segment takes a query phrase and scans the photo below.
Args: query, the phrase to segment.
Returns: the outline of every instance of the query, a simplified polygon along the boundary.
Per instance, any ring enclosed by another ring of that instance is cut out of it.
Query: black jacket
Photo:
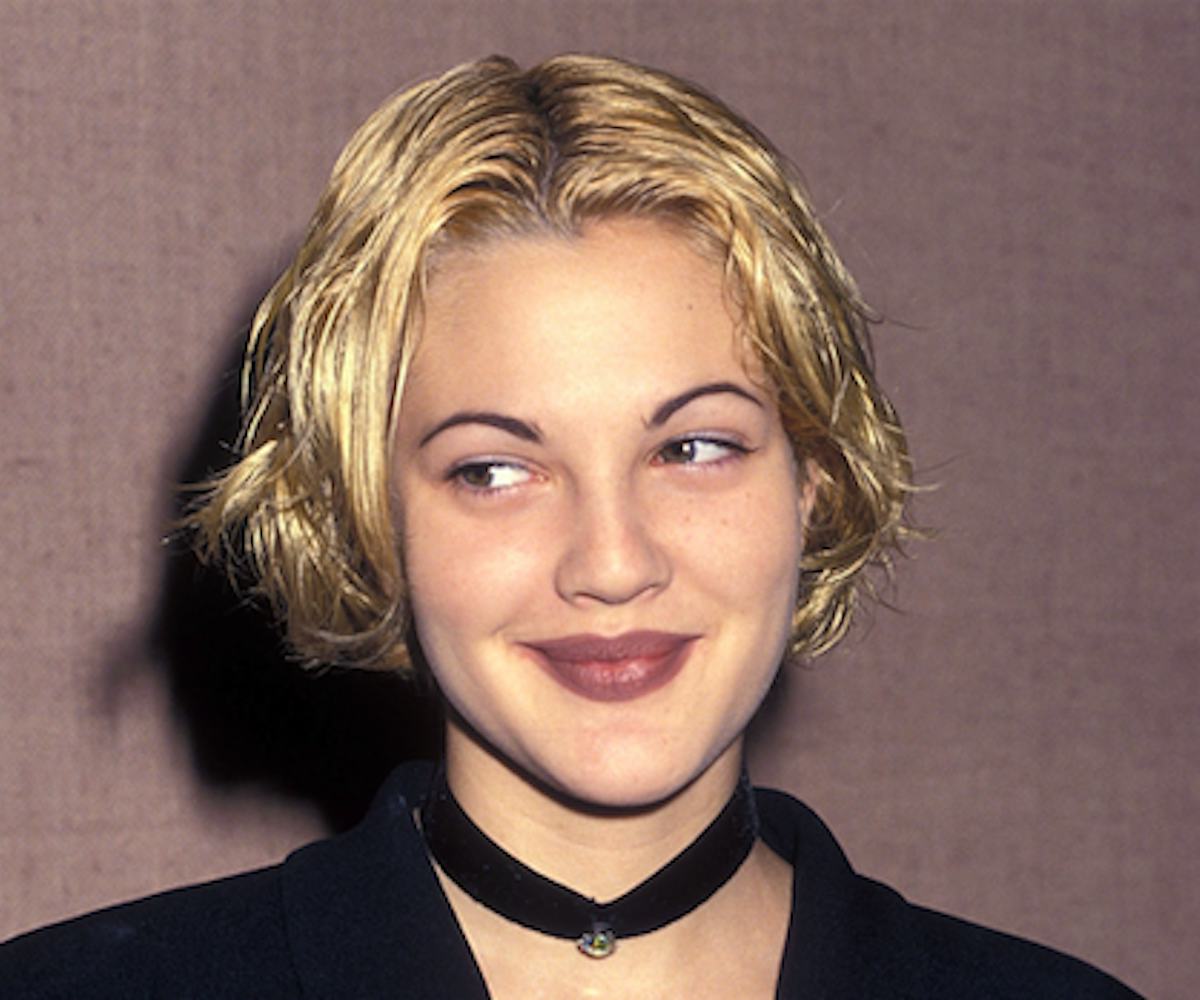
[[[252,998],[387,998],[481,1000],[488,995],[466,942],[432,870],[410,813],[429,785],[428,767],[408,764],[390,777],[363,823],[345,835],[300,849],[280,865],[139,900],[37,931],[0,946],[0,996],[6,1000],[97,1000]],[[1137,996],[1094,968],[1051,950],[906,903],[894,890],[855,874],[829,832],[811,810],[780,792],[757,792],[763,839],[796,868],[793,911],[777,997],[811,1000],[897,998],[916,1000],[1030,1000],[1034,998],[1115,1000]]]

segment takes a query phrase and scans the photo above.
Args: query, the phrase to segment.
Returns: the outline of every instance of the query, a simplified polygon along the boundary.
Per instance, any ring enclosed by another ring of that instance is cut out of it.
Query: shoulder
[[[924,1000],[971,997],[975,1000],[1063,1000],[1129,1000],[1137,995],[1098,969],[1052,949],[909,903],[897,891],[854,872],[827,827],[806,806],[779,792],[759,792],[758,800],[765,841],[792,863],[795,870],[794,908],[783,977],[789,988],[780,995],[853,996],[857,998],[910,998]]]
[[[265,998],[296,995],[285,938],[281,906],[281,870],[278,866],[168,892],[56,924],[17,938],[0,947],[0,995],[21,1000],[50,1000],[54,998],[127,998],[169,995],[181,998],[223,995],[252,995]]]
[[[321,996],[352,1000],[394,995],[462,999],[487,996],[471,954],[431,868],[410,814],[428,786],[428,767],[417,765],[400,767],[382,789],[364,822],[346,834],[301,848],[280,865],[127,903],[27,934],[0,947],[0,996],[7,1000],[206,1000],[253,997],[258,1000]]]
[[[860,877],[859,902],[863,922],[871,926],[875,939],[883,941],[874,956],[880,980],[911,983],[907,996],[927,998],[968,996],[998,1000],[1029,1000],[1033,998],[1085,1000],[1128,1000],[1137,994],[1095,967],[1051,948],[906,902],[895,890]]]

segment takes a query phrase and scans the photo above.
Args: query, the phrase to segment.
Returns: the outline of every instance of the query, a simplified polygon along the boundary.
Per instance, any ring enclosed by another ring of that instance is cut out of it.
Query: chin
[[[729,755],[734,774],[740,764],[740,752],[730,745],[712,752],[665,752],[660,740],[648,746],[635,741],[622,745],[622,741],[608,739],[602,748],[564,759],[560,756],[545,766],[534,766],[528,769],[536,779],[561,796],[583,806],[596,809],[631,810],[651,808],[669,800],[707,774],[719,777],[713,765]]]

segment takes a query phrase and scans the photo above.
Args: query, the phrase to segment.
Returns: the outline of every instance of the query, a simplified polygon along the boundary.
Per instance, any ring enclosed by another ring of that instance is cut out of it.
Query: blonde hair
[[[793,622],[793,653],[812,656],[832,646],[847,630],[870,564],[886,567],[901,538],[911,468],[903,431],[873,375],[867,341],[868,314],[789,165],[754,128],[713,98],[678,78],[611,58],[567,55],[525,70],[499,56],[464,65],[390,98],[355,134],[337,162],[297,256],[264,299],[253,322],[243,377],[244,422],[235,463],[207,485],[190,520],[206,557],[223,556],[237,575],[246,572],[284,620],[290,645],[308,662],[411,670],[405,579],[390,497],[394,426],[419,323],[423,292],[434,255],[465,242],[549,232],[576,234],[590,221],[630,214],[676,223],[720,254],[744,317],[745,333],[774,386],[784,425],[798,456],[812,459],[821,472]]]

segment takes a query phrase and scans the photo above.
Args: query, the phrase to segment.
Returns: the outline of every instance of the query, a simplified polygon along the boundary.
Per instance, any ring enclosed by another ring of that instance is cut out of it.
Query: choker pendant
[[[420,816],[427,849],[445,874],[473,899],[504,918],[541,933],[574,941],[581,954],[594,959],[608,958],[616,951],[618,940],[653,932],[689,914],[717,892],[736,872],[753,847],[759,829],[753,791],[744,771],[730,800],[707,828],[682,852],[642,882],[614,900],[602,904],[532,870],[491,840],[464,812],[447,785],[444,770],[439,768]]]
[[[580,952],[588,957],[597,959],[607,957],[615,951],[616,945],[615,935],[611,928],[602,923],[598,923],[592,929],[581,935],[577,942],[577,946]]]

